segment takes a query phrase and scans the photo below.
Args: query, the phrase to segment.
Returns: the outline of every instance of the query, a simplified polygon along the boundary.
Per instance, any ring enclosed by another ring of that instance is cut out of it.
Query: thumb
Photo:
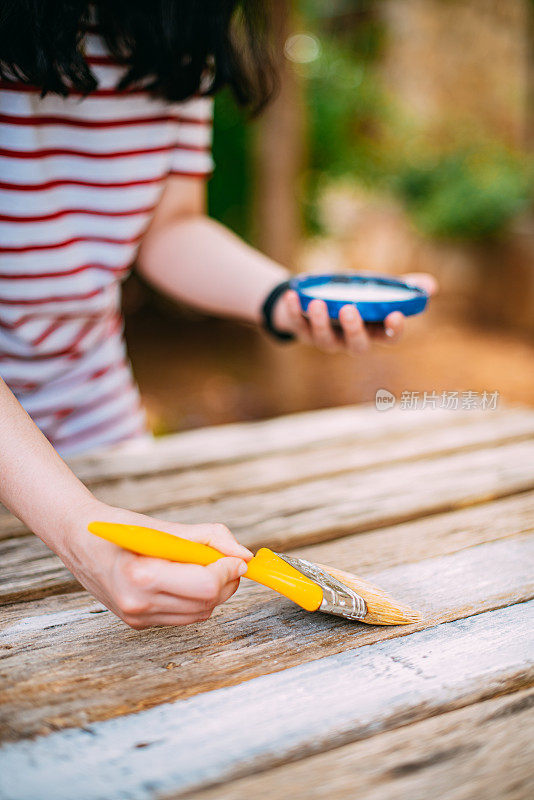
[[[412,284],[424,290],[430,295],[436,294],[438,290],[438,284],[436,279],[431,275],[427,273],[408,273],[401,276],[404,281],[410,284]]]
[[[245,547],[239,544],[229,529],[223,524],[216,523],[199,526],[199,530],[202,534],[202,540],[207,544],[211,546],[228,556],[236,557],[248,561],[253,556],[252,552]]]
[[[210,570],[217,580],[221,588],[228,583],[234,582],[244,575],[247,569],[246,563],[242,558],[229,557],[225,557],[207,566],[206,569]]]

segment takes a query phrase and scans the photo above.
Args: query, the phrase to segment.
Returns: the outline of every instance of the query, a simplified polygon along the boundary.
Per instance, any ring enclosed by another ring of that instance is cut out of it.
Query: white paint
[[[411,289],[400,286],[393,286],[374,283],[349,283],[332,281],[331,282],[303,288],[303,293],[318,299],[354,302],[393,302],[407,300],[418,294]]]
[[[69,626],[86,618],[88,613],[106,609],[101,603],[91,603],[93,604],[71,610],[54,612],[31,617],[31,616],[22,619],[15,623],[0,630],[0,642],[4,639],[8,641],[15,639],[20,642],[21,637],[33,636],[38,633],[54,628]]]
[[[506,689],[507,682],[520,677],[526,683],[534,667],[534,601],[456,621],[398,639],[360,648],[226,688],[135,714],[92,725],[89,730],[69,730],[36,740],[6,745],[0,749],[0,797],[4,800],[72,800],[147,800],[160,793],[187,792],[230,776],[243,775],[293,755],[303,755],[369,735],[403,720],[422,718],[483,694],[490,695]]]

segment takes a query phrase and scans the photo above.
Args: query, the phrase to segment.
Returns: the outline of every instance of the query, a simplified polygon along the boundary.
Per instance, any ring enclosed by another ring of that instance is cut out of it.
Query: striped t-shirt
[[[145,434],[144,416],[125,350],[120,303],[120,284],[130,270],[138,245],[170,174],[204,177],[211,172],[211,101],[206,97],[175,104],[154,98],[140,87],[119,92],[115,87],[125,68],[112,60],[96,30],[84,36],[85,54],[99,85],[87,98],[75,93],[64,99],[51,94],[41,99],[39,89],[15,82],[0,82],[0,375],[58,451],[66,455]]]

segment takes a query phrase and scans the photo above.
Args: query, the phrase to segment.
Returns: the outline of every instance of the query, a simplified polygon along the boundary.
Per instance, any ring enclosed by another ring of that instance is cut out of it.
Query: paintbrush
[[[406,605],[395,601],[381,589],[354,575],[299,558],[276,553],[266,548],[261,548],[247,564],[247,571],[244,576],[278,592],[308,611],[320,611],[369,624],[382,625],[410,624],[420,619],[419,614]],[[123,548],[141,555],[206,566],[225,556],[214,548],[155,529],[140,526],[94,521],[87,526],[90,532]]]

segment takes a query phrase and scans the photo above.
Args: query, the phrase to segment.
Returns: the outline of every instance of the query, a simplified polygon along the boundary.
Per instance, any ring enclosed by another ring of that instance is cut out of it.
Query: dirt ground
[[[460,392],[475,392],[475,403],[481,402],[482,392],[499,393],[499,402],[518,403],[534,406],[534,341],[508,330],[485,328],[457,319],[437,297],[423,316],[409,320],[405,337],[398,346],[375,346],[370,352],[355,359],[344,356],[328,356],[301,345],[277,346],[252,328],[232,322],[162,309],[153,301],[127,316],[127,338],[134,369],[154,433],[162,433],[213,424],[264,418],[292,412],[374,400],[377,389],[388,389],[400,401],[403,392],[420,392],[414,399],[419,403],[424,393]]]

